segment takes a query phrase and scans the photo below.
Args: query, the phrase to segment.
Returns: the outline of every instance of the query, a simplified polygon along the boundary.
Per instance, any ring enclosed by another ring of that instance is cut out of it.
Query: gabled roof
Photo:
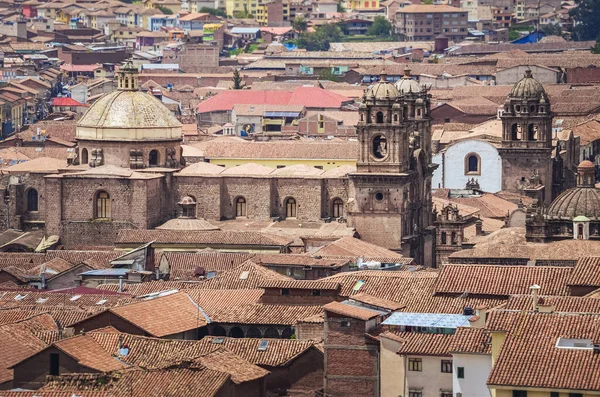
[[[209,289],[252,289],[261,288],[260,285],[270,281],[280,281],[284,282],[293,280],[291,278],[259,265],[249,259],[234,269],[218,273],[215,277],[207,280],[202,284],[202,288]]]
[[[399,332],[397,333],[388,331],[379,336],[384,337],[400,342],[400,346],[396,354],[404,356],[414,355],[423,356],[451,357],[450,348],[455,338],[454,334],[436,334],[413,332]]]
[[[338,302],[331,302],[323,306],[323,309],[327,312],[331,312],[342,316],[347,317],[353,318],[365,321],[381,316],[380,312],[366,308]]]
[[[471,295],[492,296],[508,296],[514,294],[530,294],[530,287],[536,284],[541,287],[540,294],[545,295],[569,295],[569,290],[567,286],[567,281],[572,270],[568,267],[488,265],[469,265],[447,264],[442,267],[435,288],[435,294],[455,294],[459,295],[466,293]]]
[[[163,337],[197,329],[207,324],[207,319],[200,309],[186,293],[182,292],[178,292],[166,296],[155,298],[118,307],[111,309],[112,313],[135,325],[137,327],[145,331],[149,335],[157,337]]]

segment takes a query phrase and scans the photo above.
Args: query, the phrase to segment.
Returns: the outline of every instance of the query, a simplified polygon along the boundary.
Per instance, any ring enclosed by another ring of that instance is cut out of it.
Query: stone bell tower
[[[378,82],[365,92],[359,111],[357,130],[360,147],[356,173],[348,175],[353,187],[349,204],[349,224],[355,228],[364,240],[399,252],[408,257],[413,257],[419,264],[432,266],[435,262],[434,247],[434,229],[432,225],[431,188],[431,177],[435,166],[431,164],[430,139],[431,127],[429,93],[407,75],[395,84],[388,82],[385,73]]]
[[[502,190],[521,193],[537,198],[542,202],[549,204],[553,198],[553,178],[552,141],[552,115],[550,103],[543,87],[532,75],[531,70],[527,70],[524,77],[514,86],[506,100],[501,118],[503,131],[502,136],[502,146],[498,149],[502,160]]]

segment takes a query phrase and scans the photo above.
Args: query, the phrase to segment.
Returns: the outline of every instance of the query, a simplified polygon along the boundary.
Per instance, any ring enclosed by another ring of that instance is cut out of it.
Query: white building
[[[493,193],[500,191],[502,187],[502,160],[496,147],[490,143],[482,140],[474,139],[457,141],[433,156],[433,162],[440,165],[434,173],[432,183],[432,188],[464,189],[468,181],[472,179],[477,180],[482,191]]]

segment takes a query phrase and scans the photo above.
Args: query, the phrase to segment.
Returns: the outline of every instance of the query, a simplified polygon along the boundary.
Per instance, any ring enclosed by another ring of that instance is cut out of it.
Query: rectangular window
[[[422,397],[422,392],[420,391],[410,391],[409,393],[409,397]]]
[[[441,392],[441,397],[453,397],[453,396],[452,392]]]
[[[59,370],[59,354],[57,353],[50,353],[50,362],[49,375],[56,376],[58,376],[60,371]]]
[[[457,367],[457,378],[459,379],[463,379],[465,378],[464,367]]]
[[[422,359],[418,358],[409,358],[409,371],[422,371]]]
[[[551,392],[550,395],[550,397],[559,397],[559,392]]]
[[[312,292],[312,296],[320,296],[321,294],[321,290],[317,289],[313,289]]]
[[[444,373],[452,373],[452,360],[442,360],[441,363],[441,372]]]
[[[340,323],[340,327],[346,328],[350,327],[350,321],[341,321]]]
[[[579,393],[569,393],[569,397],[583,397],[583,394]]]
[[[513,390],[512,393],[512,397],[527,397],[527,391],[521,390]]]
[[[290,294],[290,290],[286,288],[282,288],[281,291],[281,295],[284,296],[289,296]]]

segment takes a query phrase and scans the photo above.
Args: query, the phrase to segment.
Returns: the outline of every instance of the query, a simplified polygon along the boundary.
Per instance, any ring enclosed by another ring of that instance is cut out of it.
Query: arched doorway
[[[247,205],[246,201],[244,197],[238,197],[236,200],[236,217],[246,217],[247,215]]]
[[[84,147],[81,151],[81,159],[80,164],[85,165],[83,164],[88,164],[88,150],[85,148]]]
[[[333,200],[332,209],[332,214],[334,218],[344,217],[344,204],[342,199],[338,198],[337,198]]]
[[[99,191],[96,196],[95,219],[109,219],[111,216],[111,206],[110,197],[108,193],[104,191]]]

